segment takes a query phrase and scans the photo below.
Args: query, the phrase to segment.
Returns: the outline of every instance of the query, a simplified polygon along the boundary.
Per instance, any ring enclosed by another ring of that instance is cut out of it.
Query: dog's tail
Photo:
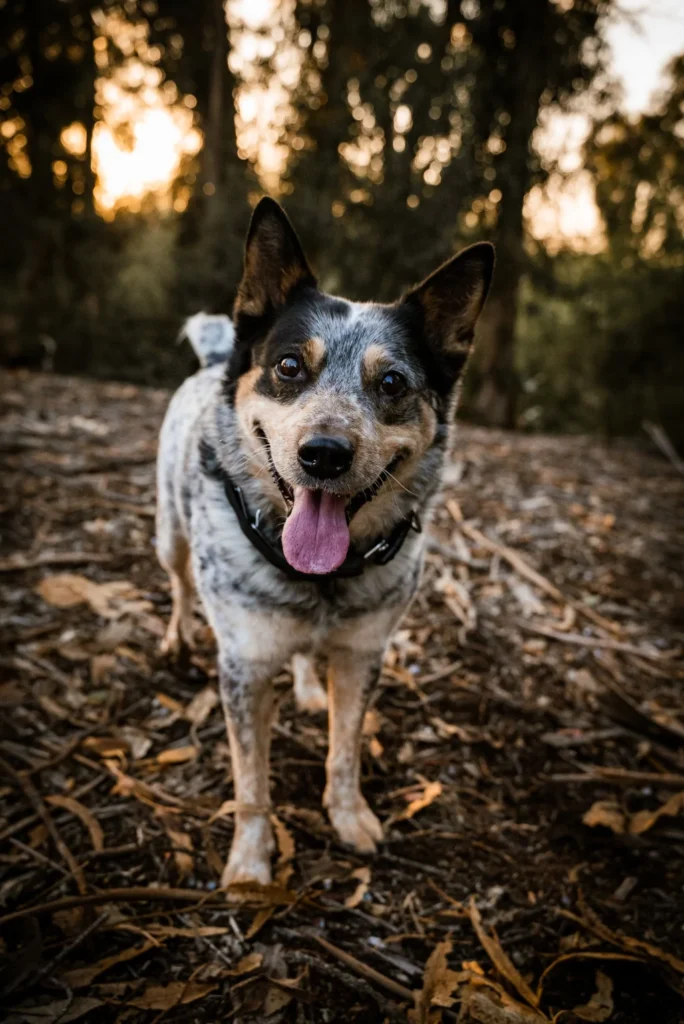
[[[179,335],[179,340],[187,338],[196,354],[202,367],[208,366],[227,361],[232,351],[234,342],[234,330],[233,325],[229,317],[225,315],[215,315],[199,312],[186,320]]]

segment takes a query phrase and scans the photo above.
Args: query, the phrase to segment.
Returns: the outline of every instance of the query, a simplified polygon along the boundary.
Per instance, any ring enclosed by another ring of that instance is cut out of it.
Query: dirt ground
[[[513,436],[463,427],[432,536],[423,587],[389,650],[376,706],[366,717],[364,791],[385,824],[386,842],[374,859],[358,857],[337,844],[320,806],[326,746],[326,717],[296,714],[285,669],[272,760],[274,817],[279,849],[273,885],[263,890],[217,888],[232,833],[230,765],[216,687],[211,634],[203,625],[199,651],[179,664],[165,663],[156,652],[170,606],[167,582],[154,557],[154,454],[166,392],[18,372],[3,379],[0,432],[2,484],[0,750],[0,944],[5,1011],[12,1022],[379,1022],[513,1024],[538,1021],[676,1024],[684,1020],[684,717],[681,693],[684,640],[684,478],[647,444],[606,447],[586,439]]]

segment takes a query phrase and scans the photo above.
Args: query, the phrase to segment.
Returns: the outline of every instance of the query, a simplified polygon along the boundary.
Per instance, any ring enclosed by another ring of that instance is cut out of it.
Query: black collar
[[[333,572],[324,575],[303,573],[291,567],[283,555],[281,540],[271,541],[262,530],[260,524],[261,509],[251,518],[241,488],[234,483],[218,459],[215,449],[203,438],[200,443],[201,466],[205,474],[221,483],[228,501],[235,513],[242,532],[263,556],[291,580],[321,583],[330,579],[349,578],[361,575],[368,565],[385,565],[397,555],[410,531],[421,532],[422,528],[418,514],[413,511],[397,523],[388,536],[377,538],[364,553],[350,551],[341,566]]]

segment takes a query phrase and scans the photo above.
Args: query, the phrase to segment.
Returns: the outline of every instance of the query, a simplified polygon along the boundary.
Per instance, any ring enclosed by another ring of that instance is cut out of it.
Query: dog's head
[[[283,536],[284,553],[292,565],[304,572],[331,573],[345,558],[351,535],[368,536],[390,521],[397,488],[409,488],[422,460],[435,444],[443,445],[457,390],[492,276],[495,251],[487,242],[465,249],[393,305],[355,303],[325,295],[318,288],[293,228],[276,202],[262,198],[253,216],[246,244],[244,273],[235,305],[235,346],[228,370],[226,390],[256,464],[273,476],[273,500],[284,502],[289,514]]]

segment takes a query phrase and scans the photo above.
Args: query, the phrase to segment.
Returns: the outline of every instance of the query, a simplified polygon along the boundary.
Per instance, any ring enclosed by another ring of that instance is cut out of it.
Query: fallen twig
[[[40,819],[40,815],[34,812],[6,827],[0,834],[0,843],[26,828],[36,823]],[[77,799],[84,795],[110,777],[102,773],[95,778],[90,780],[82,786],[73,791],[72,795]]]
[[[115,553],[97,552],[43,552],[34,556],[18,554],[0,561],[0,573],[8,573],[27,570],[33,568],[54,565],[70,565],[105,564],[119,561],[123,558],[135,558],[147,556],[147,552],[143,549],[121,549]]]
[[[56,766],[78,749],[84,739],[94,735],[101,730],[110,728],[123,719],[128,720],[131,714],[148,701],[148,698],[142,697],[116,713],[106,722],[101,722],[79,732],[67,743],[54,756],[44,763],[38,764],[27,770],[26,774],[30,775],[39,773],[45,770]]]
[[[677,957],[647,942],[632,937],[620,932],[614,932],[603,923],[593,909],[589,907],[580,890],[578,898],[580,916],[559,908],[558,912],[564,916],[580,924],[603,940],[618,948],[627,950],[631,953],[637,953],[648,959],[655,960],[665,964],[679,974],[684,974],[684,961]]]
[[[286,959],[290,964],[306,966],[326,976],[355,992],[370,998],[378,1005],[384,1016],[393,1020],[405,1022],[406,1018],[405,1012],[400,1010],[378,993],[377,989],[357,976],[351,975],[319,958],[307,953],[296,951],[289,951],[284,954]]]
[[[31,985],[35,986],[44,978],[49,976],[57,965],[76,949],[106,921],[110,912],[106,911],[98,917],[70,942],[65,944],[51,961],[35,974],[30,980]],[[13,985],[11,981],[6,991],[11,992],[17,987],[19,983]]]
[[[535,626],[519,619],[517,625],[526,632],[540,635],[559,642],[588,648],[612,650],[618,652],[637,655],[655,661],[666,661],[673,655],[647,649],[628,643],[605,638],[586,637],[580,634],[558,632],[547,627]]]
[[[621,634],[622,630],[619,625],[605,618],[581,601],[576,601],[563,594],[559,589],[525,561],[519,553],[508,547],[491,539],[475,528],[464,522],[459,522],[459,526],[463,533],[480,546],[490,551],[506,561],[520,575],[524,577],[549,596],[560,603],[571,606],[577,613],[582,615],[596,625],[612,633]]]
[[[314,934],[311,937],[332,956],[344,963],[359,975],[383,987],[403,999],[413,1003],[413,992],[409,989],[359,960],[351,954],[341,949],[322,937]]]
[[[130,888],[114,888],[95,893],[62,898],[33,906],[24,907],[0,917],[0,927],[25,917],[66,910],[76,907],[91,905],[99,905],[110,902],[168,902],[177,903],[194,902],[197,909],[202,906],[211,905],[215,907],[217,903],[224,908],[229,907],[222,893],[218,891],[201,896],[196,889],[169,889],[138,887]]]
[[[85,877],[81,868],[67,845],[62,838],[42,798],[29,778],[19,772],[8,762],[0,756],[0,768],[8,777],[23,793],[46,828],[57,850],[68,866],[76,881],[80,892],[85,893],[86,886]]]
[[[591,783],[604,782],[630,785],[635,784],[658,785],[677,788],[684,787],[684,774],[649,772],[597,766],[588,766],[586,773],[563,773],[553,774],[547,777],[547,781],[561,783]]]

